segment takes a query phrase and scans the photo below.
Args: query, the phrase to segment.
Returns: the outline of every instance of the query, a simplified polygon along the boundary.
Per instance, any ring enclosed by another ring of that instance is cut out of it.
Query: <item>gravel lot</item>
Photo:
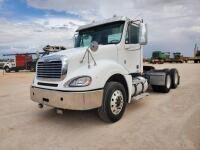
[[[161,68],[168,67],[170,68],[175,67],[179,69],[181,77],[181,85],[175,90],[171,90],[169,94],[152,93],[143,100],[129,104],[123,117],[119,122],[113,124],[103,123],[97,116],[95,110],[85,111],[74,111],[66,110],[64,115],[57,115],[54,109],[46,107],[43,109],[39,109],[36,103],[32,102],[29,97],[29,87],[33,79],[34,73],[27,72],[11,73],[3,75],[2,71],[0,71],[0,150],[54,150],[58,149],[69,150],[96,150],[94,149],[103,150],[200,150],[200,64],[164,64],[155,66]]]

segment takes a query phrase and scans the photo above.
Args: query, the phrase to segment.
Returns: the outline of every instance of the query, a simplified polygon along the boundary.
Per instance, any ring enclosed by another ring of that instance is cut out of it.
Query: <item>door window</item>
[[[138,44],[139,42],[139,27],[135,26],[136,25],[129,24],[128,27],[126,35],[126,38],[125,43],[128,44]]]

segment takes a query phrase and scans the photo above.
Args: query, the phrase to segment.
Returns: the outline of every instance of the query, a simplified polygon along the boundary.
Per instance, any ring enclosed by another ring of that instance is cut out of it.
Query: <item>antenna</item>
[[[197,43],[195,43],[194,52],[194,56],[196,56],[196,52],[198,48]]]

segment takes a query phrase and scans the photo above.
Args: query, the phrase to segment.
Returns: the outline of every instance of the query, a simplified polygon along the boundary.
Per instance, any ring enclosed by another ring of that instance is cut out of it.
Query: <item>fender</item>
[[[61,80],[58,87],[60,90],[77,91],[84,91],[98,89],[103,89],[105,84],[110,77],[115,74],[119,74],[123,75],[127,82],[130,82],[128,78],[129,75],[128,74],[127,70],[124,69],[123,66],[122,66],[114,61],[110,60],[101,60],[97,61],[97,66],[94,66],[93,63],[89,69],[87,64],[86,64],[78,68],[72,72],[68,72],[67,76],[62,82]],[[84,87],[64,87],[63,85],[67,82],[73,78],[78,77],[80,76],[90,76],[92,79],[91,85]]]

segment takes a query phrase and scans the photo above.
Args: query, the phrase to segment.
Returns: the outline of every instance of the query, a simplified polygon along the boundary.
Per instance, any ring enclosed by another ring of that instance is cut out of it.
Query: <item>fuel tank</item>
[[[145,77],[139,76],[138,77],[134,77],[132,81],[132,96],[136,96],[147,91],[148,87],[148,84],[147,79],[143,78]]]

